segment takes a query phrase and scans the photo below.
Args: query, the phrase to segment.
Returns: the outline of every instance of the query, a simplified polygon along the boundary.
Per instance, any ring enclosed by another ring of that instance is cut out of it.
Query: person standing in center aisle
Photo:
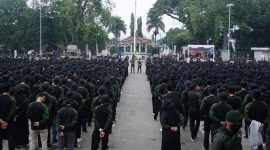
[[[198,132],[200,125],[200,96],[201,96],[199,92],[200,88],[196,83],[191,83],[190,86],[190,90],[188,94],[189,108],[189,115],[190,125],[191,137],[191,141],[195,141],[196,138],[198,138]]]
[[[44,103],[46,101],[47,97],[47,93],[42,93],[38,94],[36,101],[31,103],[29,106],[28,110],[27,115],[31,122],[30,136],[31,140],[30,145],[30,150],[34,150],[38,148],[38,136],[39,134],[41,139],[42,145],[42,150],[47,150],[47,140],[48,136],[47,125],[49,117],[49,113],[48,108]]]
[[[137,73],[141,73],[142,67],[142,62],[140,58],[139,57],[138,63],[137,61],[138,65]]]
[[[112,111],[110,107],[110,102],[108,96],[102,96],[101,99],[101,105],[98,106],[94,108],[93,115],[95,125],[92,136],[92,145],[91,150],[97,150],[99,146],[100,140],[102,140],[102,150],[107,150],[108,148],[108,143],[111,125],[112,123]]]
[[[132,58],[130,62],[131,62],[131,73],[135,73],[135,57],[134,59]]]

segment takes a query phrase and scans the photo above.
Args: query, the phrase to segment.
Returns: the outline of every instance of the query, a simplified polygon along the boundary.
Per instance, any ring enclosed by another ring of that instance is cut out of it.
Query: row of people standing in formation
[[[46,60],[34,61],[11,59],[0,60],[0,90],[1,94],[0,99],[0,149],[3,149],[2,143],[3,139],[8,139],[8,149],[13,150],[30,145],[30,150],[34,150],[40,146],[44,150],[50,148],[54,142],[61,150],[65,147],[70,150],[79,146],[76,140],[81,138],[81,132],[87,132],[87,124],[91,125],[94,119],[94,130],[92,134],[91,150],[97,150],[99,145],[100,140],[102,140],[102,150],[108,149],[108,142],[113,123],[116,119],[116,108],[119,101],[122,87],[128,74],[128,60],[118,60],[108,59],[87,61],[89,60]],[[30,119],[31,126],[27,125]]]
[[[146,73],[151,86],[153,112],[155,121],[160,114],[160,121],[162,128],[162,150],[181,150],[180,139],[180,127],[185,130],[189,121],[190,134],[190,140],[195,142],[198,138],[198,133],[201,121],[204,121],[204,141],[202,145],[203,149],[220,150],[237,150],[242,149],[241,140],[242,139],[241,128],[244,130],[243,136],[248,139],[248,132],[252,122],[257,122],[259,133],[266,145],[266,149],[270,149],[270,126],[269,122],[270,116],[269,106],[270,100],[270,64],[266,62],[252,63],[239,63],[231,64],[227,63],[201,62],[197,62],[187,63],[174,60],[164,59],[148,59],[146,66]],[[255,145],[259,150],[263,150],[263,144]]]

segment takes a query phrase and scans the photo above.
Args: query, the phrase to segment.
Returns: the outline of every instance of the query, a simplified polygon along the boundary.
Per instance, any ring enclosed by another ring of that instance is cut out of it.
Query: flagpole
[[[135,11],[134,16],[134,45],[133,52],[136,56],[136,31],[137,29],[136,30],[137,25],[137,21],[136,17],[137,15],[136,14],[137,10],[136,12],[137,6],[137,1],[135,0],[135,8],[134,13]]]

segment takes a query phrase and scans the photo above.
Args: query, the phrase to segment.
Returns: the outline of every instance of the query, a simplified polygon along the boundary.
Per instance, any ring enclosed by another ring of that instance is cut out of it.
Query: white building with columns
[[[143,57],[147,57],[149,52],[148,51],[149,47],[154,46],[155,46],[155,43],[154,43],[149,39],[145,37],[141,36],[137,36],[136,39],[136,53],[135,53],[137,57],[141,58]],[[119,44],[118,49],[120,53],[121,51],[121,55],[127,56],[131,56],[134,52],[134,37],[132,36],[130,36],[120,41]],[[111,44],[107,44],[107,49],[114,47],[114,43],[109,43]]]

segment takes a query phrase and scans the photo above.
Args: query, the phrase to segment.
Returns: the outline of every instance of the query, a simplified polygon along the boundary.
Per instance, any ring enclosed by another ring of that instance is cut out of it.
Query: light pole
[[[231,7],[235,6],[233,5],[235,4],[227,4],[227,7],[229,7],[229,21],[228,32],[228,36],[227,34],[228,38],[228,53],[230,58],[230,48],[229,50],[230,42],[230,37],[231,27],[230,29],[231,23]]]
[[[42,10],[41,1],[40,4],[40,46],[39,55],[41,58],[42,54]]]
[[[98,43],[99,31],[96,37],[96,55],[97,57],[99,50],[99,48],[98,45],[99,47]]]
[[[137,14],[136,8],[137,10],[137,1],[135,0],[135,4],[134,17],[134,43],[133,52],[136,56],[136,33],[137,21],[136,17],[137,15],[136,12]]]

